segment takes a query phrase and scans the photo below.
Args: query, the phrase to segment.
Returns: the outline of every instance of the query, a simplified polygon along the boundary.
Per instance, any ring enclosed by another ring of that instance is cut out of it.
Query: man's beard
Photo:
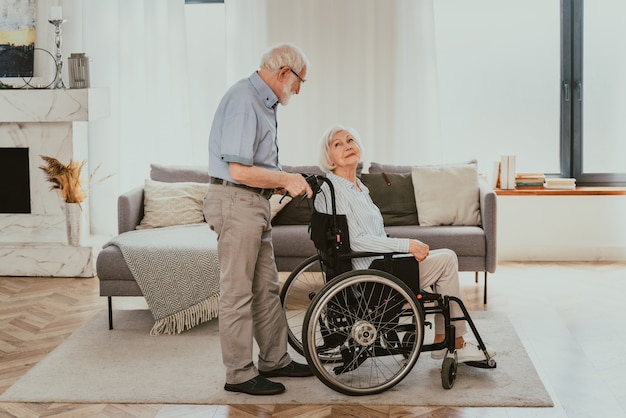
[[[282,96],[283,96],[279,101],[281,105],[286,106],[289,102],[293,94],[291,91],[289,84],[285,84],[282,88]]]

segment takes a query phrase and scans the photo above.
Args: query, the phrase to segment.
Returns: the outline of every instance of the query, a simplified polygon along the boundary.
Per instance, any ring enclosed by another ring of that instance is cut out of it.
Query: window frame
[[[583,58],[584,0],[562,0],[561,5],[561,135],[561,176],[575,178],[578,186],[626,186],[626,172],[607,173],[589,172],[584,172],[583,165],[584,152],[583,147],[583,88]]]
[[[185,0],[185,5],[192,4],[196,4],[215,3],[224,3],[224,0]]]

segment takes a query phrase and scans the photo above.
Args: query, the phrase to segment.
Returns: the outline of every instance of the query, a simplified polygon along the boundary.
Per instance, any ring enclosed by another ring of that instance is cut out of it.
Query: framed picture
[[[48,22],[49,12],[44,6],[48,2],[33,0],[0,0],[0,81],[6,86],[13,88],[44,88],[50,86],[54,81],[56,67],[54,53],[53,26]]]

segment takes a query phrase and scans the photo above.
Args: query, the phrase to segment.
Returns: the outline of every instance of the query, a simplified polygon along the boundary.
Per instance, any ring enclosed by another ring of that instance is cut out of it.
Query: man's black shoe
[[[261,376],[268,377],[306,377],[314,375],[312,371],[307,364],[301,364],[293,361],[283,368],[267,371],[259,371]]]
[[[240,392],[252,395],[273,395],[283,393],[285,390],[285,386],[281,383],[271,381],[260,375],[243,383],[233,384],[226,383],[224,387],[225,391]]]

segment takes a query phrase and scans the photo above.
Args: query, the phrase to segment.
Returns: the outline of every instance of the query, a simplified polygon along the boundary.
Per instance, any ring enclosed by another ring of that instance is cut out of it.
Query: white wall
[[[473,0],[469,1],[435,0],[434,5],[439,100],[442,146],[451,161],[465,160],[470,155],[478,160],[480,170],[488,172],[493,161],[498,161],[502,154],[515,154],[519,172],[559,173],[560,97],[560,0]]]

